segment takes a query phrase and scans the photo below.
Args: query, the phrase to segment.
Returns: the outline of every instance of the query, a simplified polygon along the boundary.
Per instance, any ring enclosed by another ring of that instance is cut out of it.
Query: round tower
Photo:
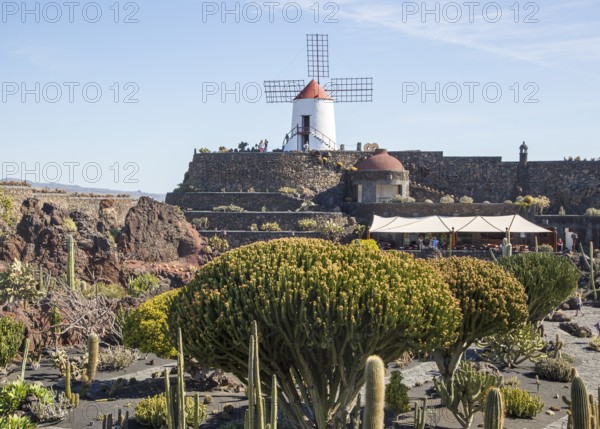
[[[291,130],[286,137],[284,147],[284,151],[325,150],[337,150],[334,108],[334,100],[321,85],[312,79],[307,86],[297,95],[293,101],[293,108]]]

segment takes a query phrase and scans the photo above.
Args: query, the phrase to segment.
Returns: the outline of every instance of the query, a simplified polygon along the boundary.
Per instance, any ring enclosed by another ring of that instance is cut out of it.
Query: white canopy
[[[518,215],[498,216],[475,216],[459,217],[439,216],[417,217],[412,218],[404,217],[396,217],[386,218],[375,215],[369,232],[373,233],[377,232],[384,233],[437,233],[452,232],[452,228],[456,232],[498,232],[505,233],[507,229],[512,233],[546,233],[551,232],[550,230],[540,227]]]

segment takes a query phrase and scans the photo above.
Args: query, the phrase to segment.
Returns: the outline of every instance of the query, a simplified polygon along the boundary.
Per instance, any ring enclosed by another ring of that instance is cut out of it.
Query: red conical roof
[[[295,98],[294,100],[305,99],[322,99],[333,100],[326,90],[321,86],[313,78],[308,84]]]

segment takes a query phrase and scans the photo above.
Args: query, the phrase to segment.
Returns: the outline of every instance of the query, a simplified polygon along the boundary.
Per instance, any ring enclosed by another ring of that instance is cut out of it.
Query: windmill
[[[329,58],[328,35],[322,34],[308,34],[306,39],[307,47],[307,55],[308,75],[311,79],[307,85],[304,80],[269,80],[264,82],[267,103],[293,103],[293,107],[291,131],[286,134],[283,143],[283,151],[322,150],[337,150],[334,108],[334,102],[372,102],[372,77],[358,78],[331,78],[325,85],[321,86],[322,79],[329,78]]]

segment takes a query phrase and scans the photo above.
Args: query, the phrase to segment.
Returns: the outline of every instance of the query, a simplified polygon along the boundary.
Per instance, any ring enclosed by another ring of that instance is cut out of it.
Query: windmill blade
[[[264,81],[266,99],[267,103],[283,103],[292,102],[297,95],[305,88],[305,80],[270,80],[268,81]]]
[[[373,77],[367,77],[365,78],[332,78],[330,82],[325,87],[335,102],[373,102]]]
[[[328,35],[324,34],[307,34],[307,54],[308,76],[320,83],[322,77],[329,77],[329,63],[328,40]]]

